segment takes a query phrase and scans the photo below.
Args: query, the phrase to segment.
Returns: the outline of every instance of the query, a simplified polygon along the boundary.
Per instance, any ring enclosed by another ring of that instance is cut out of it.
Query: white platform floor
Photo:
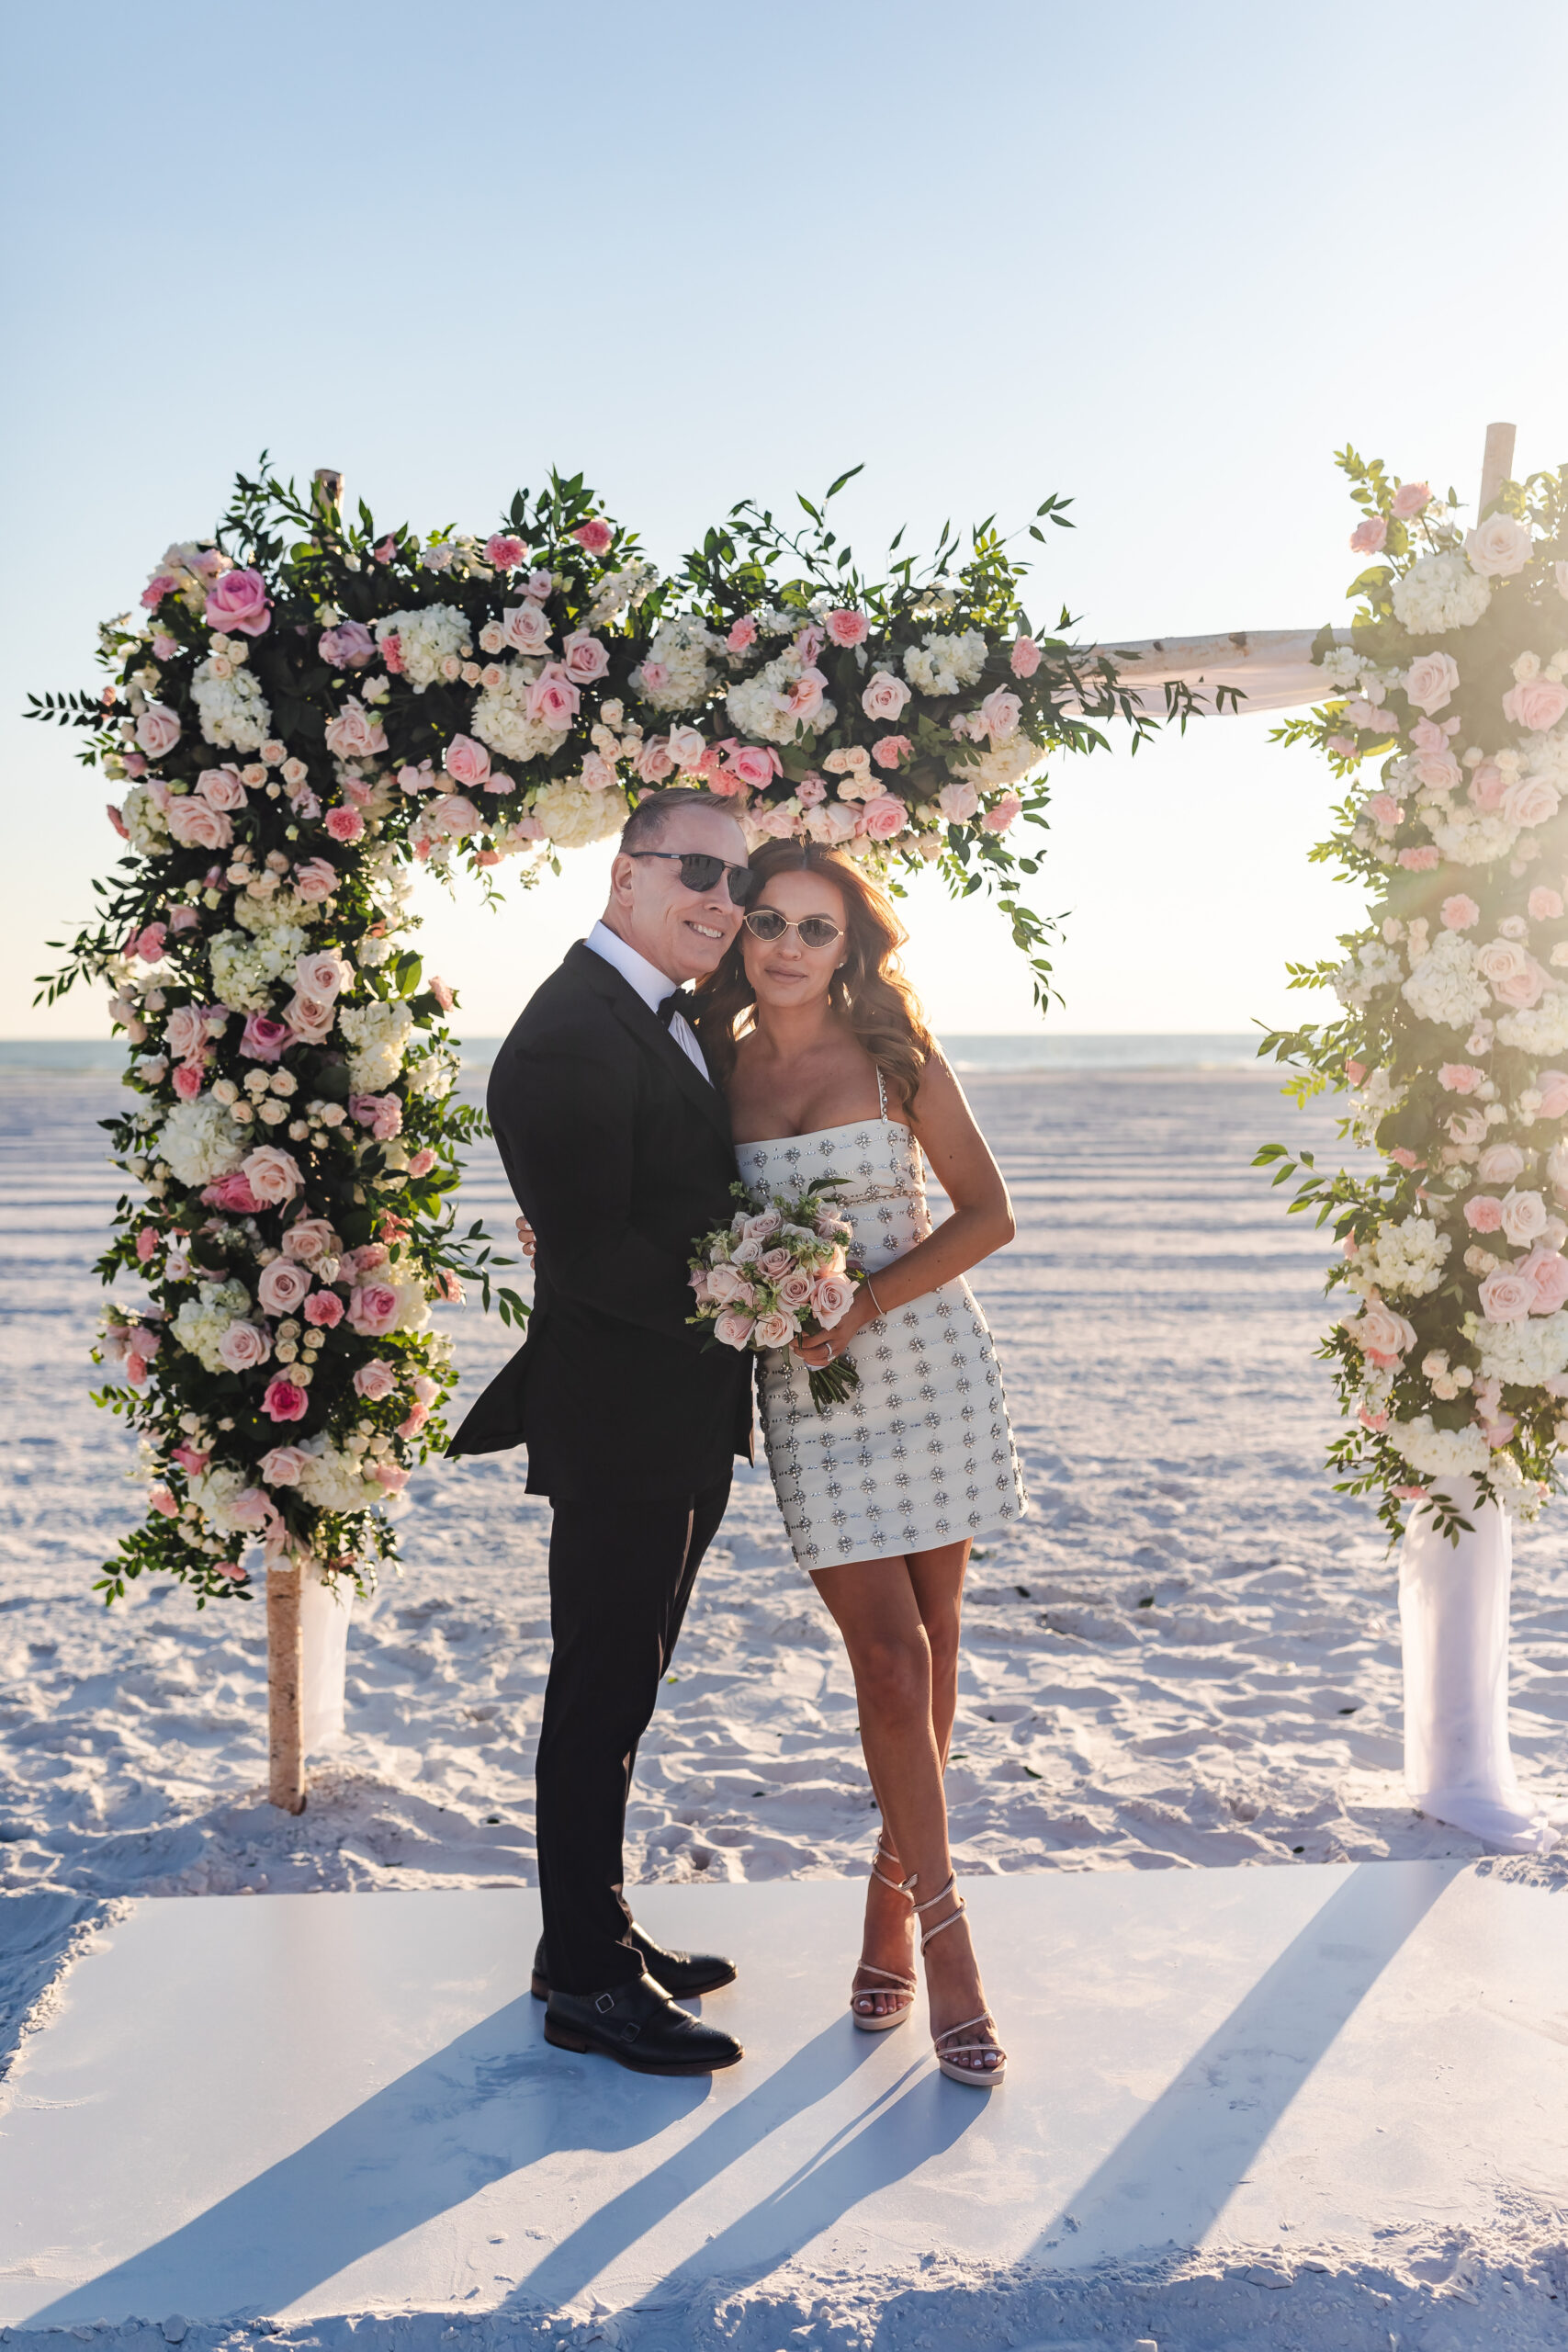
[[[1476,2237],[1568,2204],[1568,1953],[1562,1897],[1455,1862],[1019,1877],[964,1882],[1012,2067],[1005,2087],[981,2097],[937,2076],[920,2023],[874,2039],[852,2032],[842,2007],[863,1890],[843,1881],[639,1890],[639,1916],[667,1939],[735,1953],[742,1977],[704,2007],[747,2042],[747,2063],[716,2079],[660,2082],[548,2049],[526,1986],[537,1898],[510,1891],[141,1901],[66,1976],[56,2015],[26,2046],[0,2101],[0,2321],[39,2328],[149,2316],[576,2311],[661,2306],[711,2280],[903,2272],[931,2260],[1063,2271],[1196,2249],[1292,2262],[1328,2247],[1338,2263],[1457,2230]]]

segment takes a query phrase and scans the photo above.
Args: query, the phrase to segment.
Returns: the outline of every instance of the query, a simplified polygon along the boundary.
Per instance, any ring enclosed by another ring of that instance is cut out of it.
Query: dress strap
[[[876,1070],[879,1099],[879,1117],[885,1125],[887,1122],[887,1113],[884,1075],[879,1064]]]

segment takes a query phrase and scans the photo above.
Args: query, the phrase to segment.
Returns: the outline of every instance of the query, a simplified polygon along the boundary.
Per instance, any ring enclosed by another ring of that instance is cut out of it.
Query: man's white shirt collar
[[[660,1004],[682,985],[671,978],[600,920],[587,935],[585,945],[616,969],[656,1016]],[[681,1013],[675,1013],[670,1023],[670,1035],[705,1078],[712,1080],[694,1032]]]

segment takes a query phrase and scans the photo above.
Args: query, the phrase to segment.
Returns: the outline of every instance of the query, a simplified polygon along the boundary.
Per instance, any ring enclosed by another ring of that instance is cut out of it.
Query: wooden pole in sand
[[[269,1564],[266,1577],[266,1612],[268,1650],[269,1801],[293,1815],[304,1811],[307,1785],[301,1700],[302,1639],[300,1611],[302,1568],[276,1559]],[[343,476],[337,469],[320,468],[313,474],[312,502],[323,519],[335,522],[342,503]]]
[[[1485,515],[1504,482],[1512,478],[1517,426],[1510,423],[1492,423],[1486,428],[1477,516],[1478,522]]]

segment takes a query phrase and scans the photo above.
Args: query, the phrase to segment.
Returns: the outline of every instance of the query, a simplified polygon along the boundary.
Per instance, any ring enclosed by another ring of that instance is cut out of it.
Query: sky
[[[27,690],[95,684],[95,625],[132,603],[166,542],[210,530],[233,474],[266,447],[285,472],[334,465],[384,522],[488,529],[517,485],[581,468],[659,558],[672,560],[741,496],[780,505],[864,461],[840,507],[857,551],[931,543],[944,518],[1021,526],[1049,491],[1070,497],[1076,527],[1037,551],[1033,609],[1072,608],[1084,642],[1343,620],[1352,515],[1332,454],[1345,443],[1473,500],[1486,423],[1517,422],[1519,471],[1564,458],[1563,180],[1544,94],[1563,86],[1568,18],[1553,0],[1485,11],[1444,0],[1087,9],[1049,0],[794,0],[787,9],[683,0],[325,9],[296,0],[241,12],[170,0],[152,12],[87,0],[49,11],[6,0],[3,278],[11,356],[0,390],[0,754],[6,819],[0,881],[0,1036],[102,1035],[93,1002],[31,1011],[32,983],[115,858],[101,779],[73,764],[70,738],[20,721]],[[1326,769],[1245,716],[1055,767],[1051,840],[1032,902],[1064,922],[1052,1023],[1067,1032],[1234,1032],[1314,1010],[1282,983],[1286,959],[1316,960],[1359,908],[1307,854],[1334,797]],[[472,889],[424,896],[427,954],[461,992],[468,1035],[499,1033],[602,901],[605,853],[581,852],[561,878],[487,915]],[[1035,1024],[1025,970],[994,910],[922,878],[908,903],[910,967],[939,1032],[1024,1032]]]

